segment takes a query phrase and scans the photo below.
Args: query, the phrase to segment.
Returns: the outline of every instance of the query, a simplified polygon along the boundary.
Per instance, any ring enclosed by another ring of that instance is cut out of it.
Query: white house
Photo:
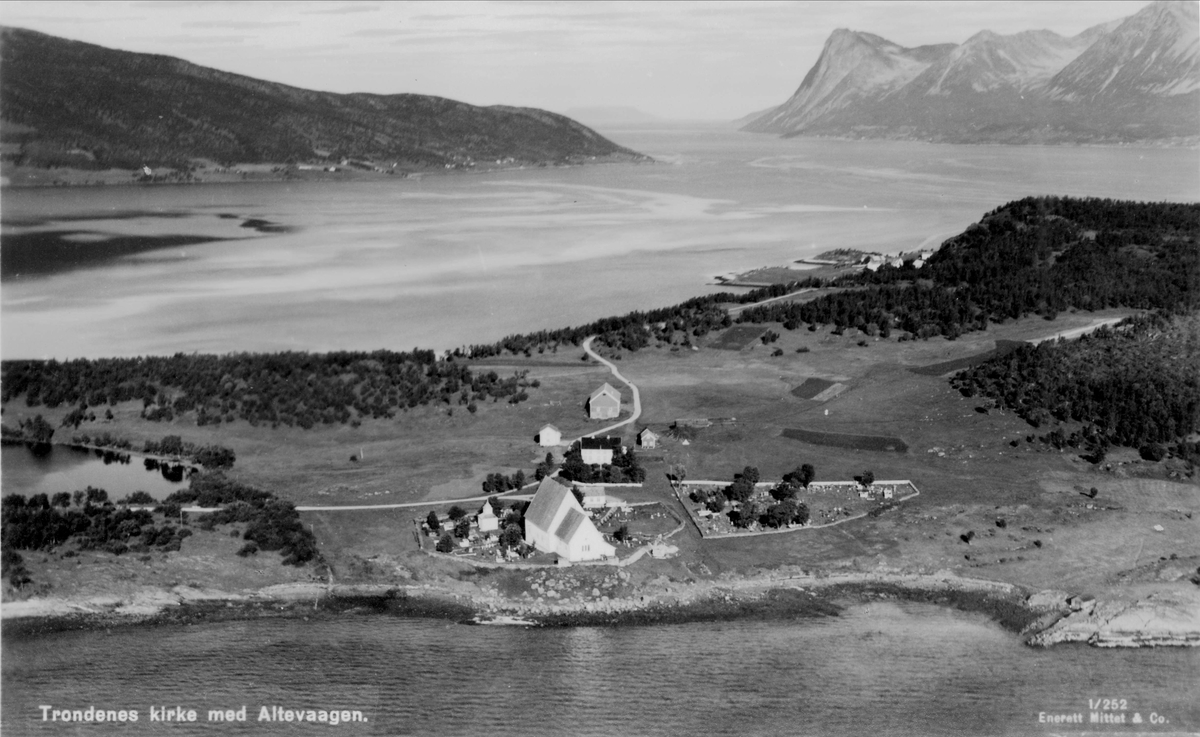
[[[621,446],[621,439],[617,437],[607,437],[585,437],[580,440],[581,457],[584,463],[590,465],[594,464],[605,465],[612,463],[614,451],[618,450]]]
[[[621,393],[606,382],[590,395],[588,402],[589,417],[593,419],[603,419],[616,418],[620,413]]]
[[[525,514],[525,541],[542,552],[553,552],[570,562],[601,559],[615,555],[615,548],[604,540],[602,535],[588,517],[571,491],[549,476],[542,480]]]
[[[538,442],[541,447],[549,447],[558,446],[561,442],[562,432],[551,424],[547,424],[538,432]]]
[[[655,448],[659,437],[648,428],[645,428],[637,435],[638,443],[641,447],[648,448]]]
[[[494,512],[490,502],[485,502],[482,509],[477,516],[477,522],[480,533],[492,532],[498,530],[498,519]]]

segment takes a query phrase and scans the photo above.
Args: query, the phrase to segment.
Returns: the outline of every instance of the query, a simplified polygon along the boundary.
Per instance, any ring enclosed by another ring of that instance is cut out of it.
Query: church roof
[[[526,524],[532,523],[549,532],[553,520],[566,497],[572,496],[570,490],[550,477],[544,477],[541,482],[525,514]]]
[[[569,542],[581,526],[586,519],[585,515],[579,509],[572,507],[567,512],[554,534],[558,538],[563,540]]]

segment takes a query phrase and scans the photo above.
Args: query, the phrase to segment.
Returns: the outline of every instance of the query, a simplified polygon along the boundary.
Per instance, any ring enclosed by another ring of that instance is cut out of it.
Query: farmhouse
[[[525,541],[542,552],[552,552],[571,562],[607,558],[615,555],[615,548],[604,540],[602,535],[587,516],[571,491],[550,477],[542,480],[525,514]]]
[[[538,442],[541,447],[552,447],[561,444],[561,431],[551,424],[547,424],[538,432]]]
[[[590,465],[594,464],[605,465],[612,463],[614,452],[621,448],[621,439],[617,437],[585,437],[580,440],[580,447],[583,463]]]
[[[593,419],[605,419],[616,418],[620,411],[621,396],[619,392],[606,382],[598,389],[591,394],[588,401],[588,407],[589,417]]]
[[[648,428],[645,428],[639,433],[637,437],[639,445],[644,448],[655,448],[659,437]]]

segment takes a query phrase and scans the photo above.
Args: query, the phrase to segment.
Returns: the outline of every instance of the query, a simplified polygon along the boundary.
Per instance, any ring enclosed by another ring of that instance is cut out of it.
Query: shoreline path
[[[613,363],[601,357],[590,347],[596,336],[591,336],[584,340],[582,347],[588,356],[608,367],[613,376],[626,385],[632,393],[633,410],[630,416],[624,420],[584,435],[575,440],[602,434],[635,422],[640,416],[642,412],[639,389],[622,375]],[[449,503],[485,501],[490,497],[485,495],[473,497],[377,505],[311,506],[295,506],[298,512],[321,511],[382,510],[437,505]],[[190,507],[183,510],[189,512],[210,512],[216,509]],[[505,499],[524,498],[531,498],[527,496],[509,495]]]

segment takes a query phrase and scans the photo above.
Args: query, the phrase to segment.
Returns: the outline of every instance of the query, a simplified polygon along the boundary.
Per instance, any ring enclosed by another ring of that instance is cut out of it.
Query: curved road
[[[584,340],[582,346],[588,356],[607,366],[610,370],[613,376],[630,388],[632,394],[633,408],[631,416],[620,422],[586,434],[576,440],[590,437],[616,429],[635,422],[640,416],[642,410],[639,391],[637,387],[622,375],[614,364],[600,356],[592,350],[591,345],[596,336],[591,336]]]
[[[622,375],[614,364],[600,356],[592,350],[591,345],[596,336],[590,336],[582,344],[587,355],[608,367],[613,376],[627,386],[632,394],[633,409],[631,414],[627,419],[587,434],[580,437],[590,437],[616,429],[635,422],[640,416],[642,410],[639,389]],[[428,501],[374,505],[318,506],[297,506],[296,510],[301,512],[314,511],[338,511],[395,509],[438,505],[450,503],[486,501],[490,496],[473,497]],[[193,507],[182,510],[189,512],[215,512],[218,508],[200,508]],[[527,495],[511,495],[503,498],[508,499],[531,498]]]

